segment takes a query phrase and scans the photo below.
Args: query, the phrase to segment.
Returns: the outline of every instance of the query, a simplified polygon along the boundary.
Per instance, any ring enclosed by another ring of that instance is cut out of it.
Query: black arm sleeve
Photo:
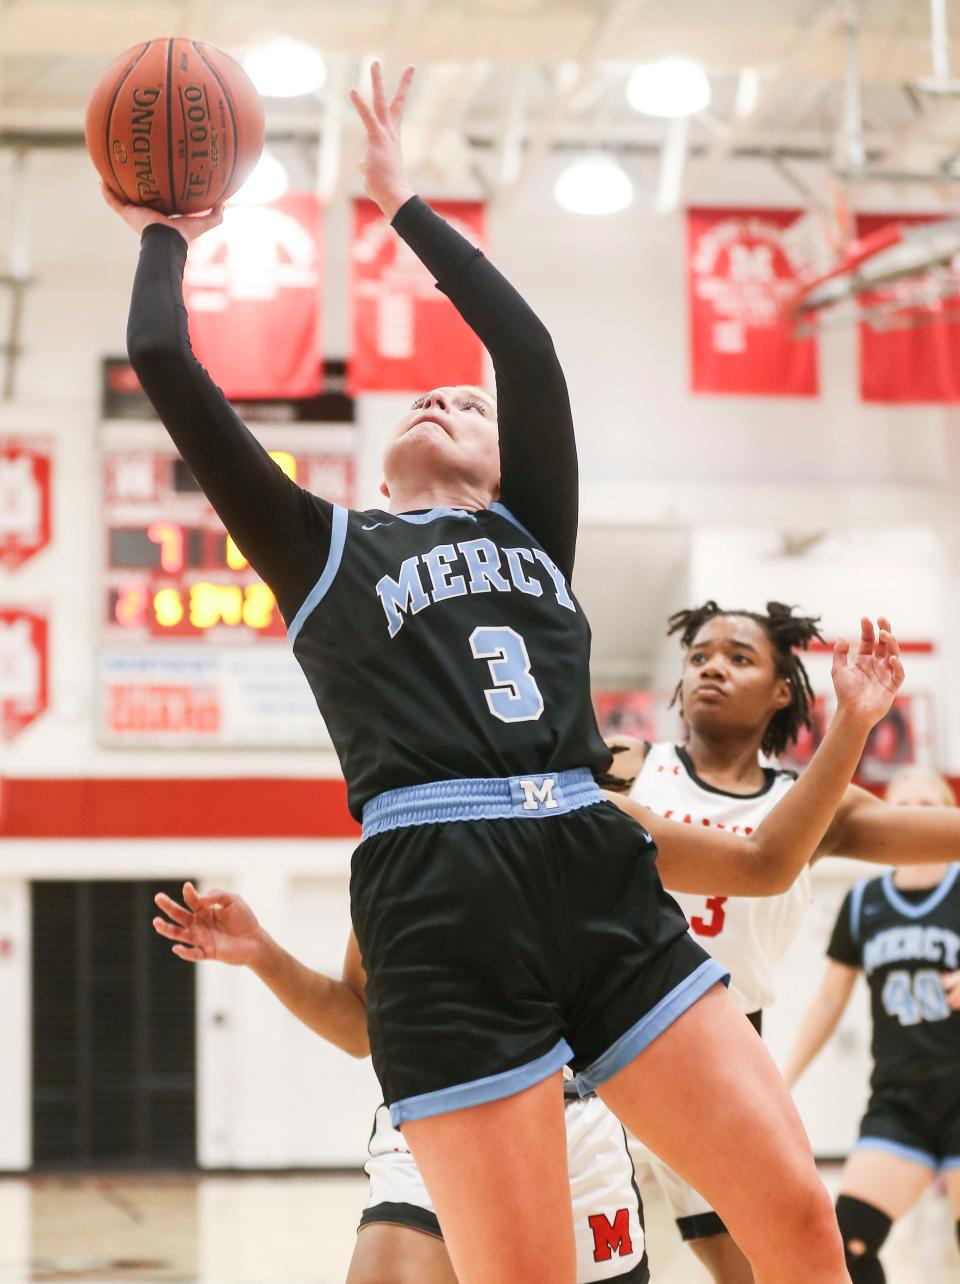
[[[547,329],[517,292],[487,259],[418,197],[413,197],[394,215],[393,226],[437,280],[438,284],[483,343],[492,359],[496,377],[501,465],[501,501],[531,532],[568,578],[573,574],[578,514],[578,469],[571,412],[565,379]]]
[[[834,961],[853,967],[862,968],[862,949],[859,943],[854,939],[851,919],[853,896],[852,890],[845,897],[832,932],[827,951],[827,956]]]
[[[145,228],[134,285],[127,334],[128,353],[135,372],[182,457],[244,556],[272,589],[288,624],[322,571],[329,546],[332,506],[296,485],[279,468],[234,411],[191,350],[181,284],[187,249],[183,236],[171,228],[156,223]]]

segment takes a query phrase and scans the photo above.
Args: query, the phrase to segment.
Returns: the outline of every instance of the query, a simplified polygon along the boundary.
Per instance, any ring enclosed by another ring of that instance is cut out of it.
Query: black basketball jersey
[[[949,1009],[940,978],[942,973],[960,969],[960,865],[953,864],[935,889],[906,890],[895,887],[892,874],[858,883],[845,898],[828,947],[829,958],[864,970],[870,989],[873,1025],[874,1086],[957,1072],[960,1068],[960,1013]]]
[[[442,779],[544,773],[584,766],[602,772],[611,758],[597,728],[589,687],[590,628],[562,573],[533,537],[499,503],[480,511],[443,508],[409,514],[335,509],[330,555],[322,576],[291,623],[290,638],[338,752],[348,785],[350,809],[357,817],[367,800],[385,790]]]

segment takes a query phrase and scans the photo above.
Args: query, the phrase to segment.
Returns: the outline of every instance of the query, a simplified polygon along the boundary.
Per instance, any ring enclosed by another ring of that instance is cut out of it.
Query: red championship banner
[[[184,295],[190,318],[191,339],[194,352],[228,397],[236,399],[303,398],[315,396],[321,389],[320,290],[322,269],[321,206],[314,194],[293,191],[268,206],[226,206],[223,223],[191,244],[184,280]]]
[[[434,279],[371,201],[355,201],[352,255],[352,290],[353,328],[349,383],[351,394],[368,391],[420,391],[443,385],[480,384],[483,378],[483,346],[435,284]],[[485,247],[485,208],[476,202],[436,202],[432,207],[475,245]]]
[[[915,276],[891,283],[861,296],[861,305],[868,310],[873,306],[895,309],[896,324],[888,328],[875,328],[863,320],[860,324],[860,385],[863,401],[889,403],[960,402],[960,317],[954,305],[946,316],[944,301],[930,276]],[[856,217],[856,236],[860,238],[892,224],[914,226],[934,221],[940,216],[863,214]],[[960,290],[960,264],[955,260],[951,266]],[[924,281],[931,282],[931,288],[925,292]]]
[[[44,616],[24,608],[0,608],[0,742],[9,741],[46,710],[48,703],[48,624]]]
[[[801,211],[773,209],[692,208],[687,213],[688,286],[691,353],[691,381],[694,392],[783,396],[816,396],[819,390],[816,341],[812,338],[796,339],[783,309],[797,291],[799,266],[792,249],[789,229],[801,215]]]
[[[49,543],[51,535],[51,455],[46,443],[37,443],[15,438],[0,438],[0,566],[7,570],[13,570],[40,551]]]

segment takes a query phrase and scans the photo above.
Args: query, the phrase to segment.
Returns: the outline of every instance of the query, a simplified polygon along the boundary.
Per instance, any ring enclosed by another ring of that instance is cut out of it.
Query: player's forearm
[[[865,794],[849,810],[828,835],[825,848],[830,854],[896,865],[950,862],[960,858],[960,809],[947,807],[895,807]]]
[[[841,710],[837,713],[810,764],[793,787],[763,821],[748,841],[756,849],[761,866],[766,870],[775,890],[782,890],[789,886],[816,852],[828,830],[862,755],[870,729],[868,723]]]
[[[321,1037],[354,1057],[361,1058],[370,1055],[365,1005],[351,986],[306,967],[264,933],[263,949],[250,968],[296,1018]]]
[[[840,1004],[821,992],[812,1001],[802,1021],[794,1043],[783,1071],[783,1076],[788,1086],[792,1088],[801,1075],[819,1053],[836,1028],[844,1009],[845,1004]]]

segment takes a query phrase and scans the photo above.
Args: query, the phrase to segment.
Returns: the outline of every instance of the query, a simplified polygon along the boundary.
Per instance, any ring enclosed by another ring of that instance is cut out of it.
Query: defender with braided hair
[[[813,693],[802,655],[814,640],[822,640],[818,619],[777,601],[768,602],[766,612],[724,609],[711,599],[699,606],[674,613],[667,622],[668,635],[678,635],[684,654],[683,673],[674,693],[688,731],[683,744],[647,744],[622,738],[613,742],[614,766],[604,785],[630,794],[623,802],[639,820],[650,814],[700,828],[721,828],[747,837],[792,787],[797,774],[764,763],[787,749],[811,720]],[[665,853],[657,863],[662,879],[688,917],[693,935],[731,974],[731,992],[760,1031],[762,1012],[774,1001],[773,966],[797,935],[810,895],[809,866],[786,888],[771,875],[769,887],[758,877],[738,895],[703,895],[703,870],[677,864]],[[818,852],[902,865],[954,860],[960,847],[960,810],[946,807],[893,807],[860,788],[849,785]],[[706,1200],[645,1148],[636,1146],[634,1156],[652,1167],[673,1211],[682,1235],[719,1284],[753,1284],[753,1272],[720,1218]],[[717,871],[716,891],[730,887]]]

